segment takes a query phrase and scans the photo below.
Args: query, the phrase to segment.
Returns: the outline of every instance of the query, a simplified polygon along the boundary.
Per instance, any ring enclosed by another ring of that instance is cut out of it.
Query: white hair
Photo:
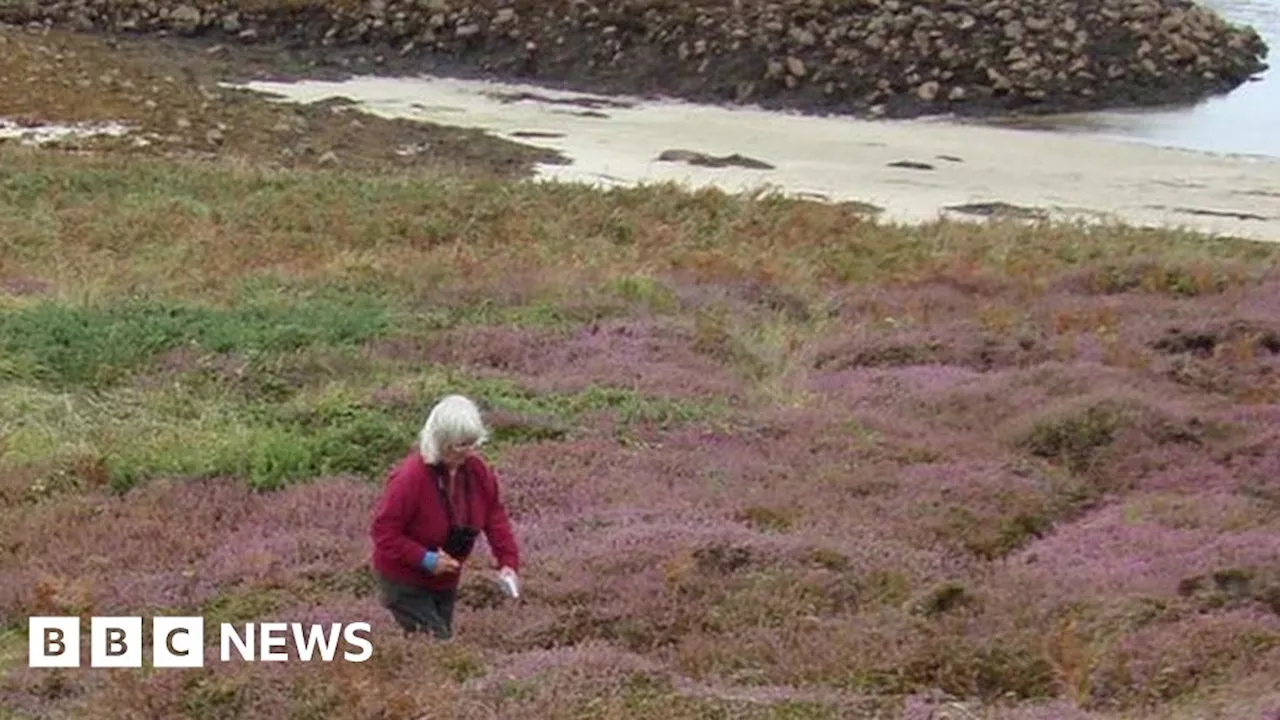
[[[447,395],[437,403],[430,413],[420,433],[420,451],[428,466],[441,462],[442,448],[448,445],[461,442],[473,442],[477,445],[483,444],[488,438],[488,432],[482,420],[479,409],[471,400],[462,395]]]

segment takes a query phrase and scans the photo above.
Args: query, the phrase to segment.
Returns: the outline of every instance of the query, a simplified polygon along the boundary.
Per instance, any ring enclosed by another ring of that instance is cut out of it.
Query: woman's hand
[[[461,564],[446,552],[442,550],[439,553],[435,569],[435,574],[442,574],[451,573],[459,571]]]
[[[461,564],[446,552],[442,550],[437,551],[428,551],[425,556],[422,564],[424,569],[429,573],[436,575],[457,572],[460,568]]]

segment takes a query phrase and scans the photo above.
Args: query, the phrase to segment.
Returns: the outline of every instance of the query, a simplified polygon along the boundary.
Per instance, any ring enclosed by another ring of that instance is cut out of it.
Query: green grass
[[[27,660],[28,644],[28,638],[24,629],[20,629],[16,627],[0,628],[0,674],[6,673],[12,668],[25,667]]]
[[[285,364],[307,365],[306,357],[295,354],[271,356],[232,378],[198,367],[142,386],[122,386],[89,393],[50,390],[33,385],[12,383],[0,388],[0,435],[6,439],[0,467],[52,466],[64,483],[78,480],[67,476],[87,458],[105,463],[111,486],[123,490],[156,475],[236,476],[263,490],[306,479],[340,473],[376,478],[408,450],[432,402],[448,392],[464,392],[489,408],[550,420],[549,430],[517,426],[497,431],[490,449],[500,455],[506,444],[542,440],[548,431],[559,438],[562,428],[580,427],[588,415],[607,413],[620,428],[637,423],[670,424],[698,420],[728,412],[717,403],[646,396],[630,390],[593,386],[577,392],[539,393],[502,378],[472,378],[447,367],[387,363],[351,355],[337,371],[294,383],[271,372]],[[325,357],[313,348],[312,363],[323,366]],[[391,401],[376,400],[378,391],[393,391]]]
[[[94,389],[121,383],[142,365],[163,352],[183,346],[210,352],[279,352],[319,346],[342,346],[384,335],[395,327],[388,309],[359,297],[303,300],[291,303],[253,302],[227,309],[143,300],[119,302],[100,307],[45,302],[0,313],[0,366],[7,381],[35,381],[52,388],[65,389],[83,385]]]
[[[669,302],[644,279],[669,268],[704,275],[769,277],[796,290],[818,281],[859,282],[916,276],[949,267],[1027,279],[1090,262],[1105,265],[1104,285],[1145,283],[1142,266],[1173,268],[1163,277],[1179,293],[1220,285],[1220,271],[1206,263],[1230,260],[1253,270],[1276,261],[1274,244],[1208,239],[1195,234],[1101,226],[940,223],[918,227],[871,222],[836,207],[777,198],[747,199],[708,190],[688,194],[668,185],[600,192],[587,187],[374,176],[340,172],[296,173],[143,160],[58,158],[7,149],[0,164],[0,253],[12,271],[53,280],[64,293],[119,296],[139,287],[169,296],[206,297],[236,292],[238,282],[269,276],[363,283],[412,295],[446,290],[454,282],[495,290],[519,276],[576,282],[564,289],[579,293],[584,277],[619,280],[621,291],[662,304]]]

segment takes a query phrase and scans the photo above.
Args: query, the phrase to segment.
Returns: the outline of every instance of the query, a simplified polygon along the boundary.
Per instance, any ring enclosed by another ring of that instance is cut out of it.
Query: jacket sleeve
[[[512,570],[519,571],[519,551],[512,527],[502,500],[498,481],[495,473],[486,467],[487,484],[489,491],[488,511],[484,527],[485,534],[498,567],[509,566]]]
[[[412,474],[402,469],[392,473],[376,508],[372,524],[372,537],[378,552],[386,557],[394,558],[408,567],[421,567],[427,549],[407,535],[406,530],[414,509]]]

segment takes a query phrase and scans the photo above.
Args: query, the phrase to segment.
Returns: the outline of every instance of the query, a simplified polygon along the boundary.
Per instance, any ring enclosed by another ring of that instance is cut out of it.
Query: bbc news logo
[[[347,662],[364,662],[371,657],[373,649],[369,638],[370,624],[361,622],[344,625],[340,623],[304,625],[300,623],[264,622],[245,624],[241,630],[229,623],[221,623],[219,637],[221,662],[231,662],[234,655],[248,662],[283,662],[291,660],[288,650],[291,639],[299,661],[334,661],[344,640],[346,647],[340,656]],[[205,619],[199,616],[155,617],[152,621],[151,662],[155,668],[196,668],[205,666]],[[90,625],[90,668],[139,668],[143,666],[144,634],[142,617],[92,617]],[[76,668],[81,666],[81,621],[79,617],[48,616],[29,618],[29,668]]]

